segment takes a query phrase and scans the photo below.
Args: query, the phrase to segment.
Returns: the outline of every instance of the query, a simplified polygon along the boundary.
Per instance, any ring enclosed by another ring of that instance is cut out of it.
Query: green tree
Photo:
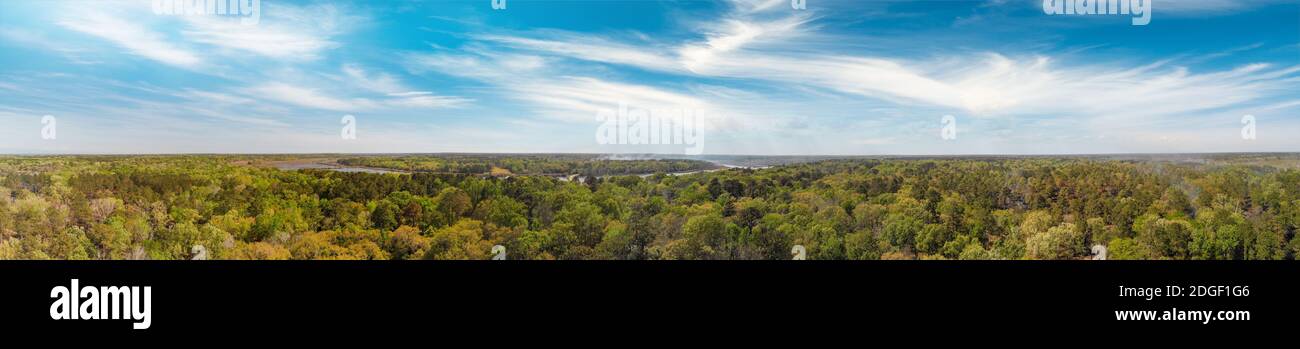
[[[1068,259],[1081,255],[1085,250],[1082,232],[1073,223],[1065,223],[1050,228],[1046,231],[1035,234],[1029,237],[1025,244],[1027,259]]]
[[[576,244],[584,246],[595,246],[604,235],[605,218],[600,214],[600,209],[595,205],[585,202],[579,202],[562,210],[558,215],[556,221],[560,223],[571,225],[572,232],[576,234]]]
[[[471,219],[464,219],[451,226],[434,230],[430,235],[429,247],[424,257],[425,259],[446,260],[480,260],[488,258],[492,244],[488,241],[483,239],[483,224],[479,221]]]
[[[381,230],[390,231],[395,229],[399,226],[400,222],[398,217],[400,208],[393,202],[386,200],[382,200],[377,202],[370,215],[371,222],[374,227]]]
[[[440,211],[448,221],[453,223],[466,214],[472,209],[470,198],[468,194],[456,187],[448,187],[439,192],[435,201]]]

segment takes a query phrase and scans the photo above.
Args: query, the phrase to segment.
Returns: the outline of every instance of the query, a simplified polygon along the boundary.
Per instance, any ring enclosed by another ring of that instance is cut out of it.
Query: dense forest
[[[511,259],[790,259],[792,246],[804,245],[808,259],[1088,259],[1093,245],[1107,245],[1111,259],[1294,259],[1300,250],[1300,175],[1295,158],[1267,162],[1215,159],[1187,161],[1064,158],[838,159],[754,169],[735,168],[674,175],[665,173],[700,167],[692,162],[484,156],[369,156],[348,160],[351,164],[428,172],[375,174],[312,169],[284,170],[259,165],[259,156],[90,156],[0,157],[0,259],[192,259],[197,252],[214,259],[489,259],[494,245],[504,245]],[[655,175],[591,176],[582,181],[558,179],[550,175],[598,170],[627,174],[642,170]],[[515,175],[492,175],[498,167]]]

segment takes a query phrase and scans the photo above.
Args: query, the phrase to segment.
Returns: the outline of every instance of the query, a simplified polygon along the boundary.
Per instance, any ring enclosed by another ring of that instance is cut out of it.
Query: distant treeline
[[[560,154],[536,155],[449,155],[432,156],[370,157],[344,158],[337,161],[342,165],[393,169],[416,172],[448,173],[459,174],[482,174],[565,175],[576,174],[586,176],[668,173],[704,170],[717,167],[709,162],[693,160],[615,160],[596,155]]]

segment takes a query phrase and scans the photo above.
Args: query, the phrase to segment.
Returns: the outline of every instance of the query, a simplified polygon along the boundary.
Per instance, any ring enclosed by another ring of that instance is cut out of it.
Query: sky
[[[492,1],[259,1],[254,15],[176,15],[154,10],[154,1],[13,1],[0,2],[0,153],[34,154],[219,153],[404,153],[455,152],[684,153],[776,155],[896,155],[1300,152],[1300,1],[1152,1],[1149,25],[1133,25],[1133,15],[1048,15],[1041,0],[953,1],[806,0],[806,9],[793,9],[790,0],[680,1],[607,0],[506,0],[505,9],[493,9]],[[610,122],[620,111],[669,121],[673,115],[693,115],[694,138],[655,145],[620,143],[601,136],[642,130]]]

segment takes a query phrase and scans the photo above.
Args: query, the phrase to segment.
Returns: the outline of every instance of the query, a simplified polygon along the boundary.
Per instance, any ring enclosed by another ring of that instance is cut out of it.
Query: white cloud
[[[513,129],[568,128],[585,138],[598,110],[617,108],[619,103],[642,109],[688,108],[713,111],[711,125],[733,133],[731,147],[711,142],[709,150],[777,153],[871,151],[916,153],[1017,152],[1030,143],[1034,152],[1069,152],[1077,147],[1102,150],[1209,151],[1295,148],[1294,139],[1275,136],[1300,127],[1281,121],[1300,108],[1293,92],[1300,83],[1300,66],[1253,64],[1224,68],[1199,69],[1217,56],[1250,57],[1261,44],[1197,57],[1177,56],[1167,61],[1085,60],[1080,52],[1028,51],[960,48],[943,32],[891,33],[888,38],[850,37],[820,27],[844,24],[832,15],[822,22],[827,6],[793,12],[787,0],[734,0],[728,13],[700,18],[669,18],[670,25],[686,24],[657,34],[582,32],[543,29],[523,32],[495,31],[480,24],[451,23],[486,32],[439,30],[436,35],[453,35],[469,42],[441,43],[430,52],[398,54],[395,59],[338,65],[361,57],[332,57],[359,18],[330,5],[299,7],[267,3],[267,16],[255,27],[209,16],[142,17],[107,8],[54,12],[56,26],[90,35],[121,49],[96,53],[100,40],[37,46],[60,35],[64,30],[0,30],[0,38],[72,57],[105,59],[118,51],[221,78],[195,82],[207,90],[151,91],[152,85],[121,93],[115,84],[66,82],[48,88],[22,81],[0,82],[15,103],[0,108],[64,109],[59,115],[107,115],[165,128],[172,134],[145,143],[181,142],[179,149],[214,149],[179,136],[216,126],[234,129],[284,129],[320,114],[384,115],[389,120],[366,119],[365,146],[336,145],[335,119],[322,124],[320,132],[242,138],[234,147],[260,146],[283,149],[374,151],[430,149],[427,137],[368,128],[393,119],[418,121],[416,109],[457,108],[476,102],[466,97],[443,96],[444,87],[490,102],[465,114],[439,113],[439,126],[472,113],[520,115],[484,115]],[[1156,14],[1192,16],[1253,8],[1255,3],[1209,0],[1156,3]],[[1231,140],[1235,119],[1246,112],[1260,116],[1261,141],[1217,146],[1204,140]],[[930,142],[940,114],[959,115],[963,133],[959,142]],[[490,152],[509,137],[478,140],[465,134],[501,132],[489,129],[438,129]],[[571,138],[547,133],[514,137],[525,150],[538,139]],[[430,71],[447,75],[416,80],[403,77]],[[404,72],[384,72],[383,64],[400,64]],[[946,44],[907,42],[916,38],[940,40]],[[303,145],[285,146],[285,139],[303,140]],[[63,98],[29,98],[43,93]]]
[[[401,94],[389,95],[397,98],[385,100],[385,104],[392,107],[421,108],[429,109],[436,108],[440,108],[459,107],[471,102],[472,100],[464,98],[451,96],[439,96],[429,95],[431,92],[410,92]]]
[[[278,82],[274,82],[252,87],[245,91],[246,96],[271,100],[307,108],[341,111],[350,111],[373,108],[377,106],[374,102],[366,99],[345,99],[327,95],[315,89]]]
[[[452,96],[439,96],[430,91],[419,91],[407,86],[394,76],[383,72],[371,74],[361,67],[354,64],[343,65],[342,70],[347,79],[342,80],[344,86],[353,86],[382,95],[381,103],[394,107],[417,108],[432,108],[457,107],[469,103],[470,99]]]
[[[120,19],[103,12],[88,10],[75,13],[73,18],[65,19],[58,22],[61,26],[90,35],[100,37],[126,49],[133,54],[165,63],[182,67],[195,67],[202,62],[198,55],[188,50],[178,47],[161,34],[155,32],[137,23]]]
[[[198,44],[214,46],[284,60],[312,60],[320,58],[322,51],[339,47],[340,44],[332,40],[332,36],[340,34],[355,18],[342,15],[339,9],[329,5],[300,7],[281,4],[268,7],[268,13],[273,13],[275,17],[264,19],[256,25],[244,25],[237,20],[216,16],[185,16],[187,27],[179,32],[188,40]]]
[[[736,11],[717,22],[697,28],[704,33],[704,40],[679,44],[675,49],[661,49],[672,45],[623,43],[597,37],[548,31],[532,34],[546,39],[489,37],[495,41],[563,57],[650,69],[696,77],[746,79],[807,86],[907,105],[947,108],[977,117],[1022,116],[1072,116],[1102,121],[1136,117],[1169,118],[1222,108],[1247,105],[1272,98],[1296,86],[1297,66],[1246,65],[1229,71],[1192,73],[1167,61],[1138,66],[1125,66],[1125,62],[1059,61],[1045,55],[1015,58],[992,52],[951,54],[921,60],[891,58],[885,53],[858,52],[829,53],[806,46],[803,40],[820,35],[807,27],[813,17],[801,11],[755,14],[774,5],[761,1],[735,1]],[[605,43],[615,49],[602,53],[591,42]],[[688,67],[688,73],[670,67]]]
[[[649,110],[693,110],[706,119],[709,128],[725,125],[729,109],[697,97],[691,92],[679,92],[675,89],[615,81],[587,76],[559,74],[561,67],[548,66],[531,56],[480,50],[477,55],[457,54],[413,54],[406,57],[412,71],[418,72],[433,71],[444,74],[475,79],[490,84],[506,98],[531,104],[534,114],[552,120],[573,123],[595,123],[597,113],[603,110],[617,110],[620,104],[633,108]],[[534,62],[522,65],[511,65],[504,63],[522,59]]]
[[[517,98],[535,103],[540,107],[552,111],[549,116],[565,120],[583,122],[591,122],[595,120],[596,113],[601,110],[616,110],[621,102],[629,107],[649,110],[658,109],[684,109],[701,110],[716,113],[720,110],[703,100],[687,95],[647,86],[613,82],[587,77],[561,77],[553,79],[534,80],[519,84],[512,88],[513,93]]]
[[[151,13],[147,2],[134,6],[124,6],[124,2],[104,1],[100,2],[71,2],[52,12],[58,16],[53,20],[61,27],[103,39],[125,49],[132,54],[171,65],[212,74],[219,74],[232,66],[231,61],[246,61],[249,56],[289,62],[309,61],[322,58],[326,51],[341,46],[332,38],[346,32],[365,18],[330,5],[304,6],[264,3],[268,16],[255,25],[245,25],[235,18],[215,15],[175,16],[156,16]],[[66,53],[70,50],[79,50],[75,44],[62,42],[42,45]],[[9,31],[4,34],[7,39],[40,39],[25,32]],[[68,55],[68,58],[79,59],[84,55]],[[81,59],[80,63],[99,63]]]
[[[835,105],[837,97],[824,95],[816,90],[872,99],[914,111],[940,111],[987,120],[1051,119],[1068,120],[1070,124],[1040,127],[1085,135],[1110,133],[1120,137],[1154,125],[1164,125],[1195,117],[1206,117],[1222,110],[1272,110],[1297,106],[1277,101],[1300,84],[1300,66],[1249,64],[1227,70],[1193,71],[1169,61],[1149,62],[1080,60],[1069,54],[1054,58],[1050,53],[1009,55],[993,52],[943,52],[924,58],[899,58],[884,50],[834,49],[835,35],[817,32],[812,11],[776,11],[784,1],[733,1],[734,12],[694,26],[703,39],[672,42],[545,30],[509,35],[478,35],[473,38],[555,61],[548,66],[522,74],[501,68],[502,57],[511,53],[478,50],[477,55],[427,55],[418,57],[416,65],[454,75],[487,81],[501,87],[509,98],[528,101],[552,115],[563,115],[576,121],[619,98],[647,104],[695,103],[734,112],[731,119],[785,125],[785,129],[765,129],[780,133],[797,132],[799,122],[820,123],[800,116],[825,114],[822,104]],[[592,78],[561,69],[573,61],[596,62],[678,75],[685,79],[726,79],[786,91],[808,88],[804,104],[759,103],[769,110],[746,107],[755,92],[731,85],[723,95],[693,88],[643,86]],[[893,137],[858,138],[846,138],[845,142],[861,145],[895,145]],[[1180,10],[1223,8],[1224,3],[1183,4]],[[995,142],[982,145],[994,151],[1000,146]],[[1188,137],[1174,137],[1169,142],[1187,142]],[[839,131],[818,126],[818,131]]]
[[[792,9],[788,6],[792,3],[788,0],[730,0],[729,2],[739,11],[745,13],[753,13],[766,11],[775,9],[779,9],[783,6],[787,9]]]
[[[406,54],[403,58],[407,69],[413,73],[422,73],[433,71],[442,74],[472,79],[493,80],[499,80],[519,76],[533,76],[555,70],[555,67],[548,66],[546,60],[536,56],[521,54],[467,50],[460,53]]]
[[[735,18],[723,20],[719,24],[707,26],[702,29],[707,32],[706,39],[701,43],[694,43],[683,45],[678,51],[682,64],[694,73],[701,69],[705,69],[712,64],[721,56],[743,49],[747,46],[769,42],[787,40],[803,35],[800,27],[810,21],[811,17],[801,12],[787,17],[766,21],[753,20],[745,18]]]
[[[196,16],[191,19],[192,29],[183,30],[182,34],[189,40],[196,43],[244,51],[279,59],[309,60],[319,58],[319,51],[339,46],[335,42],[302,32],[276,29],[271,25],[250,26],[227,21]]]
[[[21,44],[26,47],[42,49],[60,54],[70,62],[76,64],[98,64],[102,61],[88,57],[86,49],[79,46],[62,44],[52,39],[43,32],[25,29],[26,28],[0,28],[0,39],[7,41]]]
[[[424,109],[458,107],[470,103],[470,99],[453,96],[440,96],[428,91],[413,91],[406,88],[395,79],[385,74],[388,78],[372,79],[358,68],[353,67],[344,69],[349,78],[342,85],[344,90],[354,87],[360,87],[363,91],[374,92],[379,94],[359,97],[354,94],[344,94],[348,91],[329,91],[319,88],[306,87],[301,84],[294,84],[283,82],[274,82],[258,84],[241,90],[244,98],[253,98],[277,102],[295,106],[316,109],[338,111],[369,111],[408,108]]]
[[[375,76],[368,75],[360,66],[350,64],[342,66],[342,70],[346,76],[350,78],[352,83],[361,88],[390,95],[410,92],[409,89],[401,84],[398,79],[388,74],[379,74]]]

